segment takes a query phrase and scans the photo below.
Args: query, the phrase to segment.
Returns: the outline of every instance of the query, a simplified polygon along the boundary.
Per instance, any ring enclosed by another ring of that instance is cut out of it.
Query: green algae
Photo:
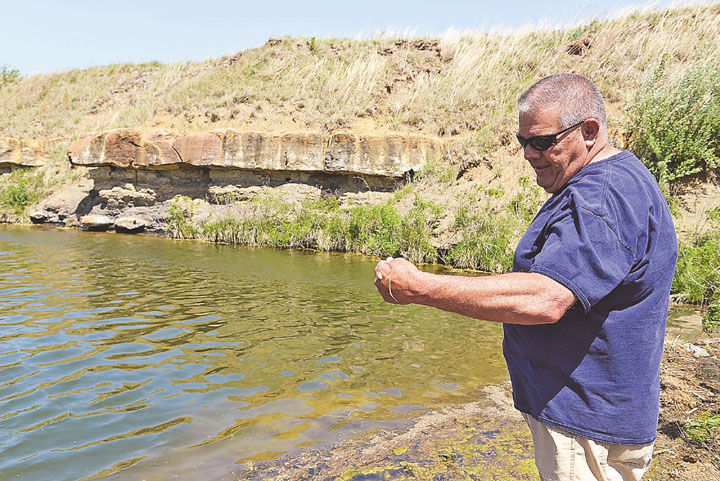
[[[354,466],[344,471],[338,479],[346,481],[366,481],[423,479],[446,480],[493,480],[497,481],[524,480],[532,481],[540,479],[534,464],[531,436],[523,422],[511,421],[456,419],[452,425],[420,435],[404,445],[392,447],[383,459],[373,461],[363,466]]]

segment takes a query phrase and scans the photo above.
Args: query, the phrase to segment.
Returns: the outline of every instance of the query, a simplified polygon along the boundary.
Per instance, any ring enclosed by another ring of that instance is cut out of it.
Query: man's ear
[[[581,127],[582,133],[587,146],[588,147],[592,147],[597,140],[600,132],[600,124],[595,118],[591,118],[586,120]]]

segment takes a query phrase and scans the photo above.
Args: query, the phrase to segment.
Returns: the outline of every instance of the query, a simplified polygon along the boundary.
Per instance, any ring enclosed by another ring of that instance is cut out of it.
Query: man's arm
[[[404,304],[415,303],[453,312],[473,318],[499,322],[531,325],[536,324],[547,324],[557,322],[576,301],[575,295],[567,288],[549,277],[535,273],[512,273],[480,277],[438,275],[423,272],[404,259],[394,259],[380,262],[375,269],[375,285],[386,302]]]

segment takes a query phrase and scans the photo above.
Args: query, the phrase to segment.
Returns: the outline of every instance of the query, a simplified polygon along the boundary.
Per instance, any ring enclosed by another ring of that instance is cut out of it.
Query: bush
[[[172,238],[194,238],[199,234],[199,230],[191,221],[193,210],[192,199],[186,196],[182,196],[178,195],[172,199],[170,205],[167,232]]]
[[[18,215],[23,214],[28,206],[37,203],[42,197],[45,191],[45,187],[41,177],[35,169],[18,169],[7,175],[3,181],[3,185],[0,189],[0,207],[11,210]]]
[[[720,296],[717,296],[708,306],[707,310],[703,318],[702,323],[702,328],[704,332],[709,333],[716,331],[720,326]]]
[[[708,303],[720,294],[720,236],[720,232],[715,231],[690,241],[680,241],[679,246],[677,267],[672,287],[673,297],[676,301],[704,304]]]
[[[18,69],[13,69],[7,65],[2,65],[0,68],[0,86],[10,83],[14,82],[20,77],[20,73]]]
[[[628,136],[626,146],[643,160],[667,194],[671,183],[678,179],[706,171],[720,166],[720,64],[717,60],[703,63],[698,62],[688,68],[681,77],[669,76],[669,56],[665,55],[658,66],[641,85],[635,96],[628,104],[626,111]]]
[[[437,223],[442,213],[441,207],[430,202],[425,202],[416,195],[412,208],[405,216],[401,215],[391,203],[378,205],[353,207],[349,212],[349,219],[347,231],[348,239],[348,244],[352,250],[383,257],[391,256],[395,257],[402,256],[413,262],[433,262],[437,260],[437,251],[432,244],[432,230]]]
[[[488,272],[507,272],[512,268],[513,256],[512,240],[514,240],[513,227],[510,222],[510,218],[493,215],[486,209],[475,215],[470,215],[468,209],[463,207],[456,213],[455,228],[461,231],[461,240],[449,250],[445,258],[446,262],[456,267],[477,269]]]

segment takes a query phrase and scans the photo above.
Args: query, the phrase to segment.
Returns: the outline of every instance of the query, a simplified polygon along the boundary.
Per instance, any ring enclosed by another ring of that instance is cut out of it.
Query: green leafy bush
[[[672,287],[673,298],[678,301],[703,304],[709,303],[715,296],[720,294],[720,232],[714,231],[689,241],[679,241],[678,260]]]
[[[187,196],[183,196],[177,195],[170,203],[167,232],[171,237],[178,238],[194,238],[199,234],[199,230],[191,221],[193,209],[192,200]]]
[[[704,332],[710,333],[715,331],[720,328],[720,296],[716,296],[716,298],[709,304],[706,312],[703,318],[702,323],[702,327]]]
[[[432,229],[437,223],[442,211],[439,206],[430,202],[426,202],[416,196],[412,207],[406,215],[401,215],[392,204],[353,207],[349,212],[349,219],[347,231],[348,243],[352,250],[384,257],[389,256],[402,256],[414,262],[434,262],[437,258],[437,250],[431,245]]]
[[[626,111],[628,136],[626,146],[641,158],[658,180],[664,191],[668,194],[671,183],[675,180],[720,166],[720,61],[698,62],[691,66],[679,77],[670,75],[670,57],[665,55],[656,69],[649,75],[629,102]]]
[[[39,202],[45,192],[45,187],[41,175],[34,169],[19,169],[5,175],[0,190],[0,207],[13,211],[17,215],[23,214],[28,206]]]

